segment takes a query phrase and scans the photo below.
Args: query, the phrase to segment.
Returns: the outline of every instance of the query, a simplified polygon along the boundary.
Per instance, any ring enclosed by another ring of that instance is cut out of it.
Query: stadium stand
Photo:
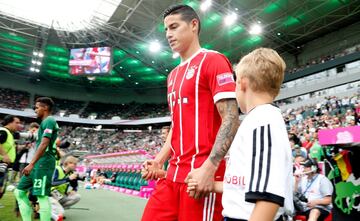
[[[4,88],[0,88],[0,107],[9,108],[18,110],[22,110],[28,107],[29,107],[30,95],[30,94],[26,92],[9,89]]]

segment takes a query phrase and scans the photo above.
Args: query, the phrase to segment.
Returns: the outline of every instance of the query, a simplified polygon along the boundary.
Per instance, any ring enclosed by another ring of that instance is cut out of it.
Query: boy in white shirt
[[[214,186],[214,192],[223,192],[222,203],[224,208],[222,213],[226,221],[236,220],[267,221],[278,220],[283,213],[293,213],[293,186],[292,155],[285,124],[280,109],[271,104],[278,94],[284,78],[285,63],[275,50],[260,47],[242,58],[236,69],[236,98],[241,110],[246,116],[239,128],[229,151],[229,157],[223,182],[216,182]],[[188,192],[196,190],[197,180],[188,179]]]

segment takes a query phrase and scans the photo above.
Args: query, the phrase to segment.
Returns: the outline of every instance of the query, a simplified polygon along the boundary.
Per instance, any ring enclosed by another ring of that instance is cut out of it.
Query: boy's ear
[[[247,78],[245,77],[240,77],[240,89],[242,92],[246,92],[246,91],[248,87],[249,82]]]

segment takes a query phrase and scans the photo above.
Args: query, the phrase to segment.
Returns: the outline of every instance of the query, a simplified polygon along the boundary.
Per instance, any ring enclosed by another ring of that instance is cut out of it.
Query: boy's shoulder
[[[283,118],[281,112],[281,110],[277,107],[271,104],[266,104],[254,108],[245,118],[244,121],[246,120],[249,124],[255,127],[271,124],[277,124],[283,122]]]

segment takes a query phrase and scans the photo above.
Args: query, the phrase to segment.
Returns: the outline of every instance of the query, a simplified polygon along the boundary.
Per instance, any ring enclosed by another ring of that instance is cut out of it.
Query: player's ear
[[[193,32],[197,34],[198,33],[199,25],[199,21],[196,19],[192,19],[190,23],[191,28]]]

